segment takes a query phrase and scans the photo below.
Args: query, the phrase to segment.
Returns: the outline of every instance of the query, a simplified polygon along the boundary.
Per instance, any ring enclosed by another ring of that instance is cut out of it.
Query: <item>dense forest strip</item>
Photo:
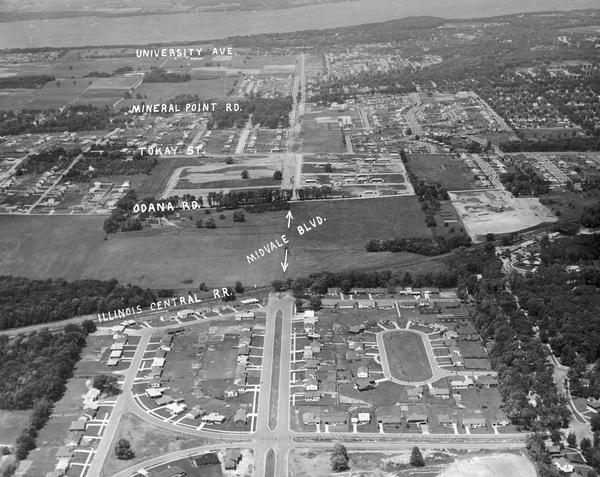
[[[5,275],[0,277],[0,330],[44,323],[49,323],[82,315],[86,315],[139,306],[144,307],[155,301],[158,296],[171,296],[172,290],[161,290],[156,294],[151,290],[129,285],[120,285],[116,279],[106,281],[96,280],[79,280],[70,282],[63,279],[32,280],[27,278]]]

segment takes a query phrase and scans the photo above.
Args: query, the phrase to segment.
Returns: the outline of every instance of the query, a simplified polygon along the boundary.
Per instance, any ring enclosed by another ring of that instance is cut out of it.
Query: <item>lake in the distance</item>
[[[141,16],[103,17],[88,16],[73,18],[0,22],[0,48],[61,47],[164,43],[218,39],[230,36],[330,28],[385,21],[410,16],[427,15],[448,18],[473,18],[543,10],[567,10],[585,8],[598,8],[598,0],[384,0],[354,0],[347,2],[274,10],[165,14]]]

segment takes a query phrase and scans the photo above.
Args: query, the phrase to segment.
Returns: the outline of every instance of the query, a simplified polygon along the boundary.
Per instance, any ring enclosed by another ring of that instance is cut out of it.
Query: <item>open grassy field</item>
[[[412,236],[429,236],[430,232],[421,219],[421,212],[413,196],[386,199],[293,203],[294,224],[302,224],[317,215],[327,219],[323,226],[300,236],[295,228],[287,229],[284,211],[264,214],[246,214],[246,223],[234,224],[231,219],[232,211],[225,212],[226,220],[217,220],[218,228],[212,230],[181,225],[167,229],[115,234],[105,241],[102,229],[104,217],[76,216],[0,216],[0,269],[4,273],[37,278],[62,277],[66,279],[94,278],[103,279],[117,278],[122,282],[153,288],[197,288],[201,281],[211,285],[231,285],[239,279],[246,287],[269,285],[272,280],[284,278],[280,263],[283,259],[283,250],[276,251],[249,265],[246,255],[286,233],[290,241],[289,268],[284,276],[299,276],[323,270],[335,271],[362,268],[376,269],[401,267],[412,273],[433,271],[440,268],[442,259],[406,253],[367,253],[363,247],[369,237],[386,238],[397,235]],[[160,178],[145,177],[149,180],[140,196],[149,195],[159,187]]]
[[[448,154],[410,154],[406,166],[420,178],[439,183],[448,190],[467,190],[475,188],[475,184],[474,175],[466,164],[460,159],[456,159]]]
[[[291,209],[294,216],[294,223],[299,225],[318,215],[326,220],[325,224],[319,228],[310,231],[301,237],[304,242],[309,242],[313,245],[323,245],[351,246],[356,249],[363,250],[368,238],[386,239],[394,237],[430,237],[431,233],[424,220],[424,216],[416,197],[412,196],[353,200],[299,202],[292,204]]]
[[[401,330],[383,334],[383,340],[387,357],[389,364],[389,368],[392,375],[398,379],[410,381],[422,381],[430,378],[433,375],[431,369],[421,336],[413,332]]]

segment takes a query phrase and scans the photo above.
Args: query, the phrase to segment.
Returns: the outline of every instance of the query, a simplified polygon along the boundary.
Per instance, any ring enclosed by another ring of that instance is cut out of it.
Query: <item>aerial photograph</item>
[[[600,1],[585,0],[0,0],[0,477],[598,477],[600,473]]]

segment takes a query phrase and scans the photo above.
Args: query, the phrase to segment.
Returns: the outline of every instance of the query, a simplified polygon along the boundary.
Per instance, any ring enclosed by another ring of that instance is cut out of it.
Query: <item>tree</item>
[[[30,451],[36,448],[35,438],[32,434],[33,429],[27,427],[16,440],[16,448],[15,455],[18,460],[24,460],[27,456]]]
[[[117,385],[118,380],[117,376],[113,375],[100,374],[94,377],[93,383],[93,387],[109,395],[113,395],[118,394],[120,390]]]
[[[250,178],[249,171],[247,170],[243,170],[241,173],[241,178],[245,180]]]
[[[329,173],[333,172],[333,167],[331,163],[326,163],[324,167],[324,172]]]
[[[410,460],[410,464],[415,467],[421,467],[425,466],[425,461],[421,453],[420,449],[416,446],[414,447],[413,447]]]
[[[273,280],[271,283],[271,285],[274,291],[278,292],[283,290],[284,287],[284,283],[280,280]]]
[[[82,330],[87,334],[90,334],[95,332],[97,328],[96,329],[96,324],[91,320],[84,320],[81,325]]]
[[[241,210],[236,210],[233,214],[233,221],[236,222],[245,222],[245,215],[243,211]]]
[[[234,163],[234,159],[230,156],[228,156],[225,161],[226,163],[226,164],[230,165]]]
[[[282,172],[278,170],[273,173],[273,179],[276,180],[282,180]]]
[[[201,228],[203,224],[203,222],[201,218],[198,218],[195,223],[196,228]]]
[[[550,435],[552,441],[554,445],[559,445],[562,439],[562,434],[559,429],[552,429]]]
[[[217,227],[214,219],[212,217],[208,219],[205,224],[206,228],[213,229]]]
[[[600,431],[600,414],[595,414],[591,417],[590,422],[592,432],[595,432]]]
[[[104,221],[103,228],[105,232],[105,233],[109,234],[117,232],[119,229],[119,224],[117,220],[112,216],[111,216]]]
[[[339,443],[335,444],[331,454],[331,462],[332,470],[336,472],[345,471],[349,468],[348,464],[349,460],[348,458],[347,451],[344,445]]]
[[[319,296],[315,295],[311,296],[309,301],[311,309],[316,311],[321,309],[322,307],[321,299]]]
[[[577,447],[577,440],[576,436],[574,432],[569,432],[566,439],[567,439],[567,442],[570,447],[575,448]]]
[[[131,447],[130,443],[127,439],[121,438],[115,446],[115,453],[118,459],[123,460],[128,460],[132,459],[135,455]]]
[[[235,286],[234,284],[234,289],[236,293],[244,293],[244,288],[241,282],[240,281],[236,281]]]

